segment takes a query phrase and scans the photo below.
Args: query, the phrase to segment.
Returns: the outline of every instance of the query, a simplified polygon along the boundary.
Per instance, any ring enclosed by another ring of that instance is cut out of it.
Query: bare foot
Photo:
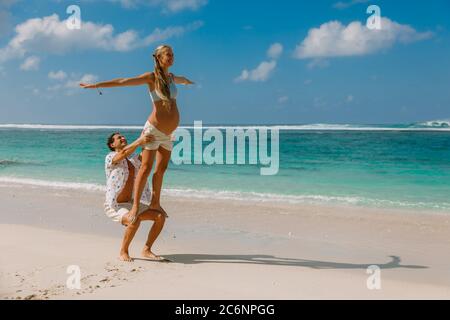
[[[158,261],[162,261],[167,260],[164,257],[155,255],[151,250],[145,249],[142,252],[142,257],[152,260]]]
[[[119,260],[126,262],[133,262],[133,260],[129,255],[127,252],[121,252],[119,258]]]

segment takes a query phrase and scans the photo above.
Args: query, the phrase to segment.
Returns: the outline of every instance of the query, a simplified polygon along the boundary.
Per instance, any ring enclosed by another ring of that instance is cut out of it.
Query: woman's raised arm
[[[86,89],[93,88],[106,88],[115,87],[130,86],[134,86],[143,85],[149,83],[151,80],[151,74],[152,73],[148,72],[133,78],[120,78],[109,81],[101,82],[93,84],[89,84],[81,83],[80,84],[81,87]]]
[[[174,79],[174,82],[177,84],[185,84],[183,85],[196,84],[185,77],[181,76],[176,76],[172,74]]]

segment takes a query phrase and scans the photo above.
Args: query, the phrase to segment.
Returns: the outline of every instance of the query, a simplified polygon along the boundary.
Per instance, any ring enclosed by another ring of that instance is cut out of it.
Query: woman
[[[174,64],[174,56],[172,48],[167,45],[162,45],[155,49],[153,56],[155,65],[154,72],[148,72],[134,78],[121,78],[94,84],[79,84],[84,88],[103,88],[129,86],[147,85],[153,102],[153,109],[144,127],[142,134],[154,136],[154,141],[143,146],[142,160],[142,164],[136,177],[134,185],[134,194],[133,205],[128,214],[129,221],[135,222],[139,211],[139,206],[142,193],[156,157],[156,166],[152,180],[152,196],[150,208],[162,212],[167,216],[167,214],[160,204],[160,199],[163,177],[169,162],[173,145],[171,137],[173,133],[179,125],[179,113],[176,100],[177,96],[177,89],[175,84],[195,84],[184,77],[176,76],[169,72],[169,68]]]

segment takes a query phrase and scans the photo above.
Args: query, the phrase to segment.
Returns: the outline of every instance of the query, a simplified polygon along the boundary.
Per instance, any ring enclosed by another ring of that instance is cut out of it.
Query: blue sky
[[[0,0],[0,123],[83,124],[144,124],[152,107],[146,87],[104,89],[102,97],[92,90],[77,89],[76,84],[81,80],[102,81],[120,77],[135,76],[153,69],[152,52],[160,43],[171,44],[175,53],[175,64],[170,71],[196,81],[196,86],[179,86],[178,102],[183,124],[190,125],[195,119],[207,124],[293,124],[316,123],[407,123],[450,118],[450,2],[446,0],[417,1],[395,0],[373,2],[364,0],[295,1],[169,0],[98,0],[68,1]],[[67,7],[72,4],[80,6],[82,23],[80,30],[69,30],[65,25]],[[368,6],[373,4],[381,7],[381,30],[371,30],[366,26]]]

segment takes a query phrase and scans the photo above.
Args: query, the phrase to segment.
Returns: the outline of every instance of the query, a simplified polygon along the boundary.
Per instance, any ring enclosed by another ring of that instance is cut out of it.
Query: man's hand
[[[138,144],[141,146],[155,141],[155,139],[154,135],[142,135],[138,140]]]
[[[142,146],[152,142],[156,140],[155,139],[154,135],[142,135],[132,143],[128,145],[123,149],[122,150],[117,152],[112,161],[113,165],[118,163],[129,156],[134,153],[136,149],[140,146]]]

